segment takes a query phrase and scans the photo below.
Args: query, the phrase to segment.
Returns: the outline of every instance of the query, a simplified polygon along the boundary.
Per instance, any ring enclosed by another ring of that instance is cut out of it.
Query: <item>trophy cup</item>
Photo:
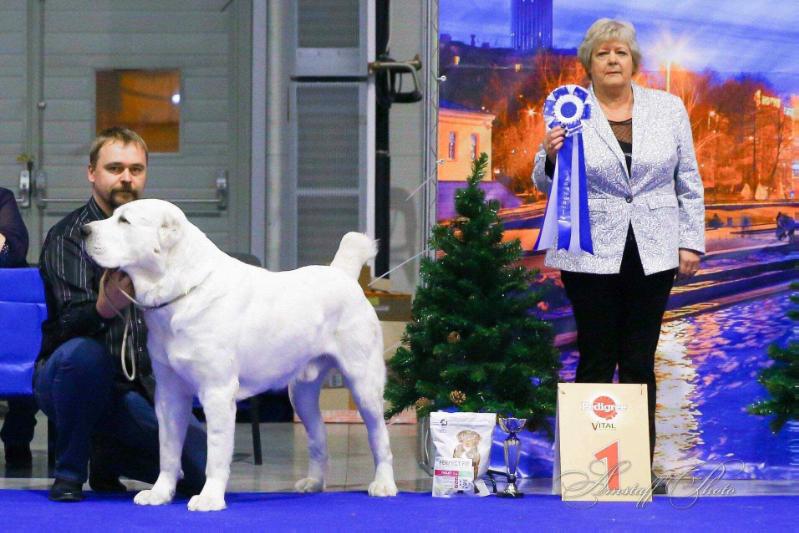
[[[518,432],[522,431],[527,421],[526,419],[512,418],[505,418],[499,417],[498,420],[500,426],[503,431],[509,434],[504,443],[504,452],[505,462],[507,470],[508,482],[506,489],[498,495],[501,497],[516,498],[522,497],[523,493],[519,492],[516,486],[516,474],[520,451],[520,442],[516,435]]]

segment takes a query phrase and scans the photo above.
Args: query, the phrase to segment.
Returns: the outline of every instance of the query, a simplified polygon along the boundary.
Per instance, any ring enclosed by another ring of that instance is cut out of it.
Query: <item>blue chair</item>
[[[0,398],[8,399],[33,396],[32,381],[35,361],[40,349],[41,341],[41,324],[47,316],[43,284],[37,268],[15,268],[13,269],[0,269]],[[52,463],[51,443],[48,437],[48,462]],[[51,427],[47,437],[55,435]]]
[[[35,360],[41,347],[41,324],[47,316],[43,284],[37,268],[18,268],[16,269],[0,269],[0,397],[21,396],[33,396],[32,381]]]

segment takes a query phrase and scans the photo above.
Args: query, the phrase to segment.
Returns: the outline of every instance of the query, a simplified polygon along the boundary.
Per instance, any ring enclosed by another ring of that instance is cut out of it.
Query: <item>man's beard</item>
[[[139,192],[133,189],[129,183],[125,183],[119,187],[112,189],[110,193],[109,202],[112,208],[116,208],[122,205],[135,200],[139,199]]]

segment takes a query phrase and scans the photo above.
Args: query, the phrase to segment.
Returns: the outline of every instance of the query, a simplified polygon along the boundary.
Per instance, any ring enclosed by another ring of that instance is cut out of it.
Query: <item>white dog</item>
[[[159,424],[160,474],[152,489],[139,492],[133,501],[143,505],[159,505],[171,502],[181,471],[181,453],[194,395],[198,397],[206,414],[208,443],[207,480],[200,494],[190,499],[188,509],[205,511],[225,509],[224,497],[233,453],[236,400],[288,385],[292,402],[307,431],[309,442],[308,476],[294,485],[299,492],[323,491],[328,460],[325,430],[318,403],[321,383],[330,368],[339,367],[365,422],[377,471],[368,491],[371,496],[395,496],[396,492],[388,433],[383,418],[383,395],[385,375],[381,329],[375,312],[356,281],[361,265],[375,254],[375,243],[362,233],[345,234],[331,266],[311,266],[278,274],[237,261],[221,251],[171,203],[147,198],[120,206],[110,218],[83,226],[87,252],[102,268],[120,268],[130,276],[148,328],[148,347],[156,380],[155,408]]]

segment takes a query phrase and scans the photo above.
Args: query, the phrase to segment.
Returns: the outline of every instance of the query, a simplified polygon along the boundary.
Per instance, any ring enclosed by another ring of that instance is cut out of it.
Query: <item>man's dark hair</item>
[[[121,142],[124,146],[134,142],[144,150],[147,162],[149,162],[149,152],[145,141],[135,132],[129,128],[118,126],[114,126],[101,131],[92,143],[89,156],[89,165],[93,170],[96,166],[100,150],[107,143],[116,141]]]

